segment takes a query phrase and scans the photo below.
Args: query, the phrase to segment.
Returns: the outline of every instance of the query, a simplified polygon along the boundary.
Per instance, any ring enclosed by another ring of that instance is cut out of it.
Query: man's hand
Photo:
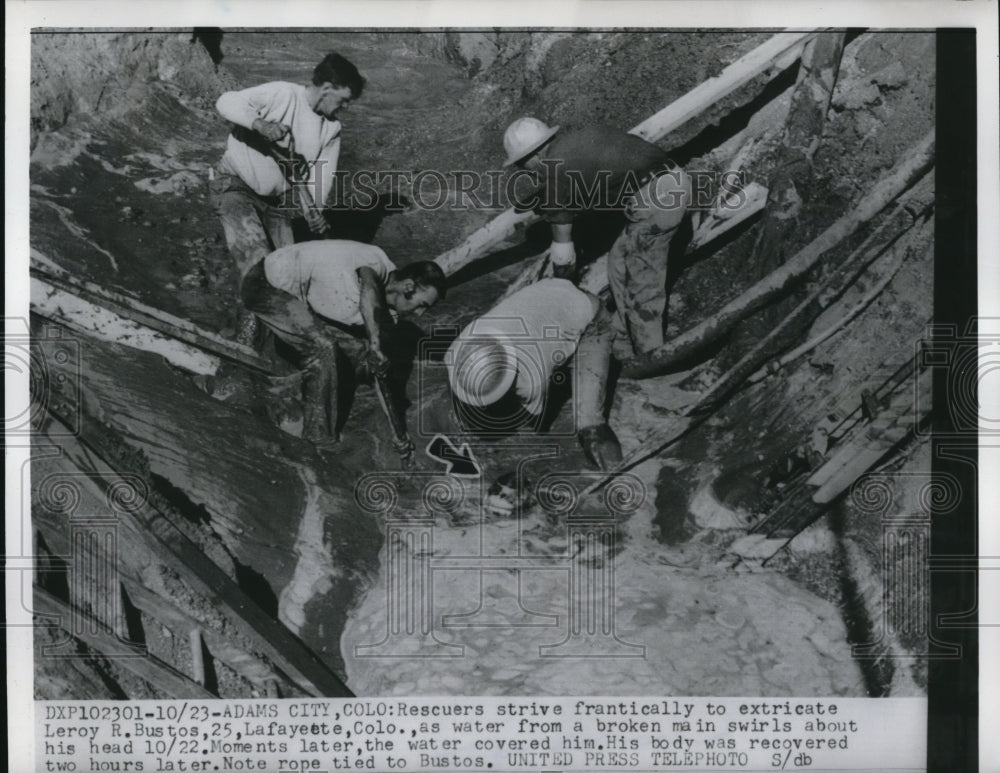
[[[329,225],[321,210],[313,206],[313,203],[306,193],[302,190],[302,186],[297,185],[293,185],[292,188],[294,199],[312,233],[318,235],[322,235],[329,232]]]
[[[306,222],[312,233],[318,235],[323,235],[329,231],[329,225],[325,218],[319,210],[308,206],[303,208],[303,215]]]
[[[365,363],[369,371],[374,377],[383,378],[388,376],[391,367],[389,359],[386,356],[380,349],[370,348],[365,357]]]
[[[267,121],[259,118],[254,120],[252,127],[253,130],[261,135],[271,142],[276,142],[281,140],[291,131],[290,127],[279,122]]]

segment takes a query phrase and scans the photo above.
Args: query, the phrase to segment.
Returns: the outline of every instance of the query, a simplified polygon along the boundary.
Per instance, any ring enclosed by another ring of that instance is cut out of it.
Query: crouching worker
[[[565,279],[549,277],[520,290],[468,325],[451,345],[445,359],[451,388],[463,411],[479,420],[479,428],[507,431],[518,429],[541,429],[550,387],[558,368],[574,357],[577,374],[575,400],[577,435],[590,462],[603,469],[621,462],[621,450],[607,426],[603,414],[612,327],[600,301]],[[505,403],[508,408],[491,414],[488,408]]]
[[[337,356],[338,348],[356,349],[358,341],[366,341],[365,364],[373,375],[386,376],[390,364],[382,349],[382,331],[400,315],[418,315],[444,297],[446,289],[445,276],[437,264],[422,260],[398,269],[378,246],[344,240],[319,240],[286,246],[273,251],[248,271],[241,290],[243,303],[284,343],[292,349],[303,372],[304,437],[323,449],[337,443],[339,426]]]

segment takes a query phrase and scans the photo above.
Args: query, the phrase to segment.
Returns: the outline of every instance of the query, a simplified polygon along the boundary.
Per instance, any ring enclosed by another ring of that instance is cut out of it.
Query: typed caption
[[[925,758],[926,700],[918,698],[873,699],[759,698],[436,698],[84,702],[36,702],[36,766],[38,771],[273,771],[448,771],[761,770],[922,770]]]

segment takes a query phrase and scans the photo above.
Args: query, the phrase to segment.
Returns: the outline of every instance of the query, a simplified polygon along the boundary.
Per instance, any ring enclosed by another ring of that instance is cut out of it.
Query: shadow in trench
[[[837,549],[836,554],[842,597],[841,611],[847,631],[847,642],[851,647],[867,644],[876,640],[875,622],[871,619],[863,599],[863,590],[849,571],[849,563],[843,542],[843,516],[840,507],[830,512],[831,527],[837,538]],[[891,686],[895,668],[890,658],[886,657],[877,658],[856,658],[863,678],[867,694],[871,697],[883,697],[888,695]]]
[[[221,46],[224,35],[223,31],[217,27],[197,27],[193,29],[192,38],[192,42],[199,42],[207,51],[212,61],[216,66],[220,64],[224,57]]]

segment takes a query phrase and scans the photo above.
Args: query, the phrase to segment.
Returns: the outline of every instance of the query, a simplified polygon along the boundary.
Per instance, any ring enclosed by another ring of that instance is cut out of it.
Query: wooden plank
[[[33,592],[35,613],[60,618],[59,625],[85,644],[103,655],[113,657],[115,663],[130,671],[170,698],[215,699],[215,695],[149,653],[138,655],[133,648],[120,641],[112,633],[102,631],[88,615],[35,585]],[[73,619],[86,621],[85,626],[73,626],[74,632],[66,627],[66,621]]]
[[[801,54],[804,47],[817,33],[812,32],[786,32],[777,34],[727,67],[719,75],[704,82],[657,113],[632,128],[630,132],[653,142],[659,140],[753,79],[769,71],[772,77],[793,64]],[[435,260],[447,275],[451,275],[470,263],[484,256],[493,248],[512,236],[518,227],[524,228],[538,221],[539,217],[531,212],[515,213],[513,209],[508,209],[471,235],[459,245],[439,255]]]
[[[117,561],[115,576],[127,595],[130,604],[157,622],[174,631],[183,632],[201,626],[203,637],[213,656],[244,678],[263,689],[267,680],[279,679],[287,695],[303,693],[295,684],[273,666],[234,644],[231,627],[228,635],[219,634],[203,619],[196,618],[143,584],[143,572],[148,566],[162,563],[159,553],[150,548],[150,539],[145,527],[137,519],[118,517],[115,528]],[[32,528],[39,532],[52,555],[67,557],[75,555],[66,521],[67,513],[58,510],[52,513],[46,505],[48,481],[71,482],[79,504],[75,512],[101,512],[107,509],[106,493],[90,473],[94,471],[94,461],[88,450],[76,442],[51,437],[44,426],[36,439],[42,447],[59,447],[60,453],[40,456],[32,460],[32,501],[38,505],[32,510]],[[216,608],[229,627],[230,623],[226,610]],[[255,647],[255,638],[246,637],[247,646]],[[93,562],[94,558],[89,555],[85,560]]]
[[[202,627],[201,634],[213,657],[227,666],[240,676],[263,689],[268,681],[275,680],[294,687],[294,683],[276,671],[263,661],[242,649],[209,628]],[[135,580],[122,577],[122,582],[130,602],[143,613],[171,630],[178,631],[190,630],[204,624],[168,600]]]
[[[74,331],[106,341],[157,354],[176,366],[196,374],[214,375],[221,364],[219,358],[181,341],[164,335],[103,307],[87,301],[75,294],[59,288],[36,276],[31,277],[30,305],[32,312],[50,321],[62,324]]]
[[[269,362],[251,348],[199,327],[187,320],[177,317],[140,301],[124,293],[112,290],[76,277],[36,249],[32,248],[30,267],[33,279],[37,278],[48,286],[76,296],[83,301],[88,302],[98,309],[95,313],[100,313],[104,310],[133,322],[138,326],[191,346],[217,358],[225,359],[262,372],[270,373],[272,369]],[[89,332],[85,317],[68,322],[71,326],[84,328],[80,332]],[[35,302],[34,287],[31,301]]]
[[[821,484],[811,497],[815,503],[824,504],[831,502],[843,493],[863,474],[890,452],[922,422],[930,412],[933,373],[928,369],[920,374],[916,387],[920,397],[915,404],[913,388],[907,384],[893,394],[890,404],[872,423],[858,428],[853,438],[824,465],[808,482],[814,485],[821,480]]]
[[[817,35],[816,31],[778,33],[724,69],[719,75],[704,82],[660,111],[633,128],[629,131],[651,142],[656,142],[752,80],[769,70],[776,74],[790,66],[801,56],[804,46]]]

